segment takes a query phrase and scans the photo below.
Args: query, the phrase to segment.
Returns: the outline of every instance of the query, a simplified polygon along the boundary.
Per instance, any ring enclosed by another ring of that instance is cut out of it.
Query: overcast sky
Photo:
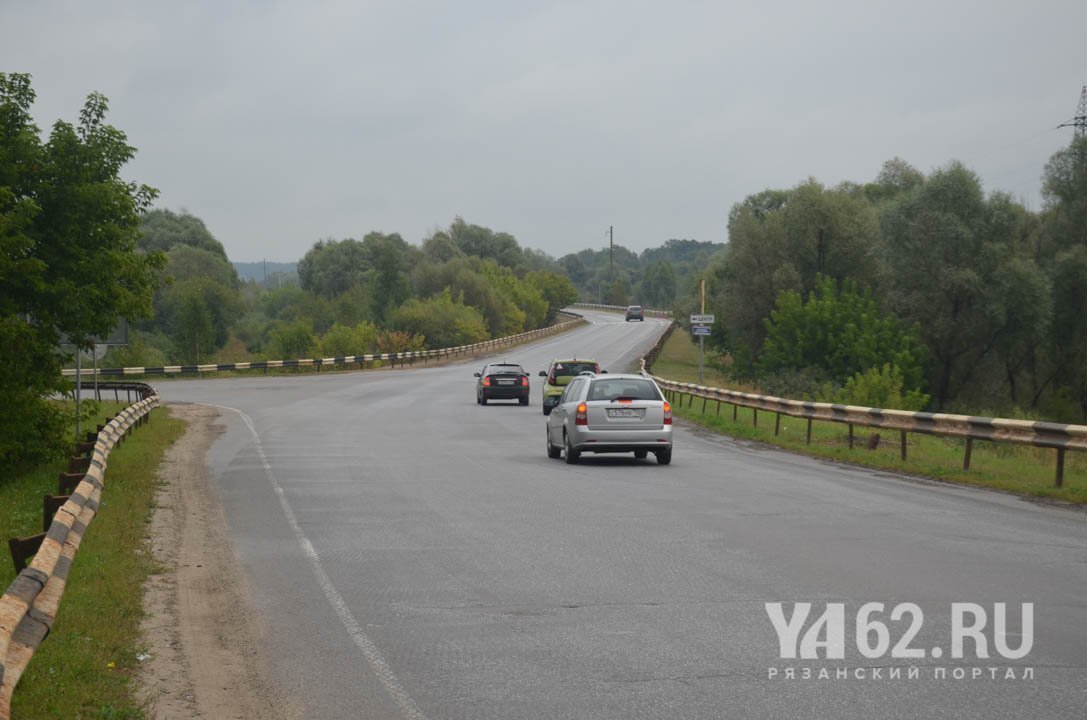
[[[72,2],[0,0],[0,72],[30,72],[38,96],[34,114],[44,132],[58,118],[74,122],[88,92],[99,91],[110,99],[110,119],[139,151],[124,176],[161,189],[157,206],[200,216],[234,260],[297,260],[320,238],[360,238],[369,231],[396,232],[415,244],[459,215],[555,256],[605,244],[608,225],[615,226],[615,241],[636,251],[679,237],[724,243],[730,206],[762,188],[788,188],[811,176],[828,185],[874,179],[884,161],[898,155],[926,173],[956,158],[977,172],[988,190],[1006,190],[1036,210],[1041,208],[1040,176],[1047,159],[1071,139],[1071,131],[1053,129],[1073,116],[1087,73],[1087,2],[980,0],[807,2],[515,2],[310,1],[306,2]]]

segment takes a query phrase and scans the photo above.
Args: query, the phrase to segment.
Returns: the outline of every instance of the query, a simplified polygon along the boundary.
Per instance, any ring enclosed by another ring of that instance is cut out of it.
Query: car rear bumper
[[[489,399],[516,399],[527,398],[529,395],[529,388],[522,386],[491,386],[482,388],[482,397]]]
[[[578,452],[611,453],[630,452],[641,449],[653,451],[672,449],[672,425],[664,425],[657,428],[642,430],[623,429],[619,430],[604,430],[584,429],[582,425],[577,427],[570,436],[570,442]]]

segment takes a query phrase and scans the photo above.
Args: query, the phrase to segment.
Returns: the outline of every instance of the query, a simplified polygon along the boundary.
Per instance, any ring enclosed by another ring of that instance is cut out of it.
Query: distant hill
[[[241,280],[253,280],[259,283],[263,282],[265,278],[272,279],[277,273],[283,276],[295,276],[297,272],[297,262],[284,263],[280,262],[232,262]]]

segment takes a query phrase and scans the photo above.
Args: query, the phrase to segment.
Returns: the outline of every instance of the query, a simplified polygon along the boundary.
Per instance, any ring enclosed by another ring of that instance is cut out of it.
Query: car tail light
[[[583,402],[576,407],[575,424],[579,426],[587,426],[587,404]]]
[[[528,378],[522,375],[521,380],[521,385],[524,386],[528,386],[529,384]]]
[[[663,424],[668,425],[672,425],[672,408],[669,402],[664,402],[663,407],[664,417]]]
[[[482,385],[484,386],[488,386],[488,388],[491,384],[491,380],[489,376],[485,376],[482,380]]]

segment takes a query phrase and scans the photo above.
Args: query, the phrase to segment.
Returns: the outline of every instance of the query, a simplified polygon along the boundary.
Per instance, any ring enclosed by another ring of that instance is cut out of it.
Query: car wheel
[[[476,399],[477,405],[480,404],[481,404],[481,398],[479,394],[477,393]]]
[[[634,457],[637,459],[646,459],[648,454],[648,450],[644,449],[639,449],[634,451]]]
[[[672,457],[672,449],[662,450],[656,451],[656,457],[658,464],[662,465],[666,465],[670,464]]]
[[[564,440],[564,459],[567,464],[576,464],[580,458],[580,453],[572,448],[567,434],[564,432],[563,438]]]
[[[529,398],[525,397],[521,398],[519,398],[519,404],[523,406],[527,406],[529,403]]]
[[[556,459],[560,457],[562,453],[562,448],[552,444],[550,440],[549,428],[545,428],[545,434],[547,453],[548,457],[552,459]]]
[[[542,409],[543,414],[545,415],[549,415],[552,411],[554,406],[550,406],[545,404]]]
[[[485,397],[481,397],[480,402],[480,404],[486,406],[488,403],[488,399]]]

